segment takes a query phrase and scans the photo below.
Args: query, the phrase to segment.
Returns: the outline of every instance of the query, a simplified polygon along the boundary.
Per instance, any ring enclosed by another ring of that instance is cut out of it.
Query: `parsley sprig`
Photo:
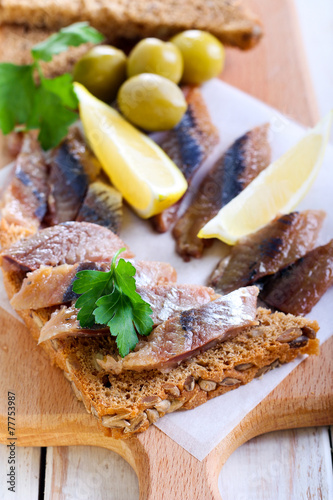
[[[31,52],[34,63],[27,65],[17,65],[10,63],[0,63],[0,128],[5,135],[16,129],[22,130],[39,129],[39,134],[38,138],[42,146],[46,150],[58,145],[62,138],[67,135],[68,127],[76,121],[78,117],[76,111],[79,102],[74,91],[72,75],[67,73],[53,79],[48,79],[44,77],[39,61],[50,62],[53,56],[66,50],[71,46],[78,46],[87,42],[98,43],[105,37],[85,22],[79,22],[64,28],[32,48]]]
[[[73,285],[73,291],[81,295],[76,302],[75,306],[79,309],[78,317],[81,327],[92,327],[96,325],[107,325],[110,329],[111,335],[115,336],[120,355],[123,357],[133,350],[138,342],[137,334],[148,335],[152,331],[153,321],[151,317],[152,310],[149,304],[143,300],[136,290],[136,285],[134,277],[136,270],[132,264],[121,258],[116,266],[116,259],[125,248],[121,248],[113,258],[109,272],[105,272],[90,270],[79,271],[76,275],[76,279]]]

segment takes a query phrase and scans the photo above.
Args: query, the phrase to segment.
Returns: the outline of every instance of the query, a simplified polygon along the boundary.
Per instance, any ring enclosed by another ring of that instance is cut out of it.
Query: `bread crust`
[[[62,0],[2,0],[0,7],[0,24],[24,25],[30,28],[55,31],[62,27],[78,21],[88,21],[93,26],[104,34],[109,41],[113,42],[118,39],[126,39],[135,40],[147,37],[155,37],[166,39],[181,31],[189,29],[202,29],[212,33],[225,44],[238,47],[244,50],[250,49],[257,44],[263,33],[261,21],[238,0],[213,0],[207,3],[200,0],[191,0],[187,2],[180,2],[176,0],[141,0],[129,2],[125,0],[73,0],[69,2]]]

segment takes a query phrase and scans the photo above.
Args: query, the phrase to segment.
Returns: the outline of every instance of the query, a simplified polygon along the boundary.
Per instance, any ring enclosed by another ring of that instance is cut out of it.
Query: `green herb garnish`
[[[74,91],[72,75],[67,73],[53,79],[48,79],[44,77],[39,61],[51,61],[53,56],[66,50],[71,46],[77,46],[89,42],[98,43],[102,41],[104,37],[86,22],[80,22],[62,29],[57,33],[32,48],[31,52],[34,60],[32,64],[23,66],[7,63],[0,63],[0,128],[5,135],[19,127],[20,130],[40,129],[38,138],[44,150],[57,146],[63,137],[67,135],[68,127],[76,121],[78,117],[76,111],[79,102]]]
[[[79,271],[76,275],[76,279],[73,285],[73,291],[81,295],[76,302],[75,306],[79,309],[78,318],[81,327],[92,327],[96,325],[107,325],[110,329],[111,335],[115,336],[120,355],[123,357],[133,350],[138,342],[137,333],[143,335],[149,335],[153,327],[152,310],[149,304],[143,300],[136,290],[136,285],[134,277],[136,270],[132,264],[121,258],[116,266],[117,256],[126,249],[122,247],[113,258],[109,272],[89,270]]]

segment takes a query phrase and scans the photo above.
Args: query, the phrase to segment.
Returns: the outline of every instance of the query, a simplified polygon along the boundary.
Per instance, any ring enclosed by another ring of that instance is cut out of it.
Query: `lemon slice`
[[[147,218],[161,212],[179,200],[187,189],[187,182],[179,169],[157,144],[130,124],[115,110],[92,95],[81,84],[75,83],[75,91],[79,100],[79,106],[80,116],[86,137],[91,147],[114,186],[120,191],[126,200],[141,217]]]
[[[198,238],[217,238],[231,245],[235,244],[240,238],[257,230],[268,223],[280,213],[288,213],[294,209],[307,193],[320,169],[323,160],[325,148],[328,141],[333,111],[319,122],[316,127],[309,131],[304,138],[277,160],[271,164],[254,179],[242,192],[220,210],[218,214],[203,227],[198,234]]]

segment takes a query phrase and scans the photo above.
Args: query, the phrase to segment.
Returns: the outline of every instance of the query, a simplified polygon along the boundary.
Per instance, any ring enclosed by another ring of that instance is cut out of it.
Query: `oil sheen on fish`
[[[327,244],[316,248],[309,252],[294,263],[278,272],[278,273],[268,279],[260,295],[262,299],[267,305],[286,313],[290,313],[296,315],[303,315],[308,314],[322,296],[333,284],[333,239]]]
[[[90,185],[82,205],[76,218],[77,221],[83,221],[95,223],[108,228],[116,234],[119,234],[122,220],[122,195],[118,190],[100,181],[96,181]]]
[[[31,234],[37,231],[47,211],[47,202],[49,189],[47,182],[47,167],[42,150],[34,134],[28,133],[25,138],[22,149],[15,162],[13,177],[3,196],[2,205],[2,217],[9,224],[14,224],[25,227]]]
[[[184,285],[178,284],[157,285],[142,287],[138,287],[137,291],[144,300],[151,305],[153,312],[152,316],[155,326],[162,323],[175,315],[180,313],[185,310],[199,307],[219,297],[212,288],[199,285],[189,284]]]
[[[122,248],[127,248],[119,237],[106,228],[93,224],[85,222],[68,222],[47,228],[30,237],[20,241],[4,251],[0,255],[0,263],[5,271],[22,271],[27,272],[36,270],[43,266],[57,266],[63,264],[74,264],[80,262],[90,261],[95,262],[110,262],[117,251]],[[126,249],[121,255],[125,258],[130,258],[134,256],[130,250]]]
[[[184,87],[183,90],[188,106],[187,110],[181,121],[175,128],[170,131],[166,132],[163,139],[159,144],[166,153],[177,165],[184,175],[189,185],[195,173],[201,166],[218,143],[219,139],[218,131],[211,121],[209,113],[200,90],[195,87]],[[177,218],[178,211],[181,203],[181,200],[163,212],[153,217],[152,220],[154,228],[159,232],[166,232]]]
[[[117,360],[112,356],[108,356],[103,360],[98,361],[101,367],[115,373],[119,373],[124,370],[138,371],[156,369],[167,370],[177,365],[182,361],[199,353],[211,347],[217,343],[233,338],[245,327],[257,324],[256,319],[256,309],[258,290],[255,286],[239,289],[225,296],[221,297],[198,308],[194,308],[184,311],[159,325],[152,332],[147,339],[139,341],[134,352],[130,353],[122,359]]]
[[[152,316],[155,327],[181,311],[182,311],[205,304],[218,297],[211,288],[198,285],[182,285],[173,284],[169,285],[156,285],[149,287],[138,287],[137,291],[142,297],[146,301],[151,305],[153,311]],[[52,314],[51,318],[43,327],[40,334],[39,343],[56,338],[64,338],[68,336],[95,335],[104,335],[109,332],[109,328],[98,328],[88,330],[80,327],[77,317],[78,310],[72,306],[67,308],[64,307]]]
[[[192,257],[198,258],[202,256],[204,247],[210,244],[210,240],[197,238],[197,234],[204,225],[217,214],[222,207],[228,203],[244,189],[270,162],[270,147],[267,139],[268,123],[252,130],[236,140],[220,159],[214,165],[195,192],[192,203],[184,214],[177,222],[173,230],[173,235],[176,241],[177,252],[187,261]]]
[[[301,212],[293,212],[276,219],[256,232],[242,239],[232,248],[230,253],[226,258],[222,259],[213,273],[209,281],[210,286],[221,293],[225,294],[240,287],[249,285],[264,277],[275,273],[293,262],[305,254],[314,247],[325,216],[324,211],[314,210],[308,210]]]
[[[31,309],[35,310],[56,305],[60,305],[77,299],[78,295],[72,289],[75,278],[77,272],[88,269],[91,270],[106,271],[110,271],[110,262],[84,262],[71,265],[65,264],[54,267],[42,267],[34,271],[27,274],[22,283],[21,289],[12,297],[11,303],[14,309],[18,310]],[[161,262],[138,261],[130,259],[136,270],[135,278],[137,286],[160,285],[175,282],[177,278],[176,271],[170,264]]]

